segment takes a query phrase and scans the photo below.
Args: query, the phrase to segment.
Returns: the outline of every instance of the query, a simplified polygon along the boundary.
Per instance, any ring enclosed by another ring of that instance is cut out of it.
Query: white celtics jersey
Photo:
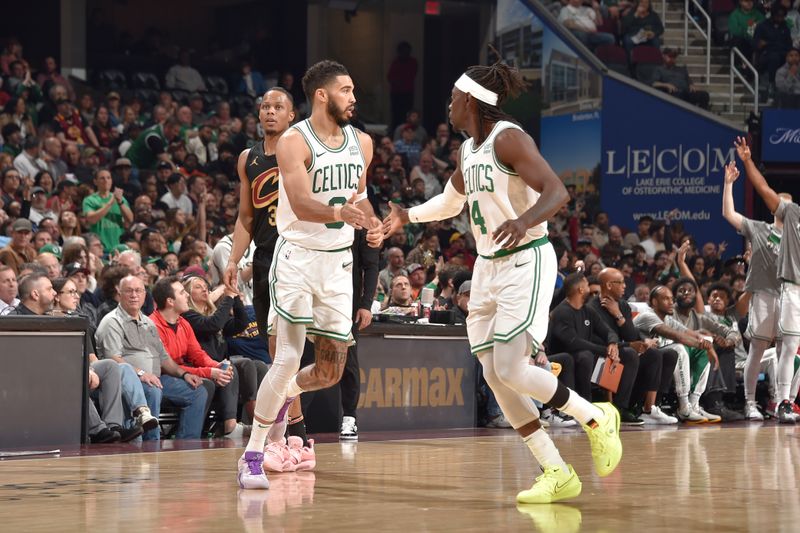
[[[499,161],[494,151],[494,141],[499,133],[509,128],[522,129],[509,121],[498,121],[481,146],[475,147],[473,138],[466,140],[461,149],[461,166],[467,199],[472,231],[475,238],[478,252],[481,256],[490,257],[501,250],[501,245],[493,242],[492,233],[506,221],[516,219],[536,203],[540,194],[528,186],[518,174]],[[522,246],[547,235],[547,221],[527,230],[527,234],[516,246]]]
[[[365,161],[355,129],[349,125],[342,128],[345,138],[342,145],[335,149],[331,149],[321,142],[313,130],[309,120],[305,120],[292,127],[302,134],[311,152],[311,161],[307,171],[311,186],[311,198],[326,205],[343,205],[358,191],[359,181],[365,169]],[[351,246],[354,238],[354,228],[342,222],[336,222],[324,224],[298,220],[292,210],[283,186],[280,187],[276,219],[279,234],[287,241],[308,249],[327,251],[343,249]]]

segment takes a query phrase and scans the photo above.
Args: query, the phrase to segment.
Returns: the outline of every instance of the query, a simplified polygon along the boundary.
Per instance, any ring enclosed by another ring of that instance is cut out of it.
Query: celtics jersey
[[[539,194],[525,183],[515,171],[500,162],[494,151],[494,143],[497,136],[506,129],[513,128],[521,130],[519,126],[507,121],[498,121],[482,145],[475,147],[474,138],[467,139],[462,146],[460,160],[472,229],[476,242],[478,254],[489,258],[501,249],[501,245],[495,243],[492,237],[494,231],[506,221],[516,219],[537,202]],[[517,245],[522,246],[547,235],[546,221],[529,229],[526,235]]]
[[[321,203],[332,206],[345,204],[358,190],[360,178],[365,168],[365,161],[355,129],[349,125],[342,127],[344,138],[342,145],[336,148],[329,148],[315,134],[309,120],[305,120],[293,126],[303,136],[311,153],[310,165],[306,168],[311,189],[311,198]],[[277,212],[277,225],[280,235],[287,241],[308,249],[328,251],[351,247],[354,237],[354,228],[342,222],[318,223],[299,220],[293,212],[284,188],[280,187]]]
[[[249,150],[246,160],[245,172],[250,183],[251,195],[250,200],[253,206],[253,220],[252,235],[253,241],[257,248],[270,254],[274,249],[278,234],[276,226],[276,212],[278,203],[279,177],[279,171],[275,155],[266,155],[264,149],[264,143],[262,139]]]
[[[748,219],[743,217],[740,234],[750,240],[752,248],[751,260],[746,279],[745,290],[749,292],[763,291],[776,295],[780,292],[777,270],[777,262],[780,248],[782,232],[772,224],[761,221]]]

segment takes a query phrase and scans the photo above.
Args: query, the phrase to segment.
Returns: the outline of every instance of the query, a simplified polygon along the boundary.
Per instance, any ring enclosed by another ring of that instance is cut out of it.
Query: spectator
[[[178,136],[181,126],[177,119],[170,117],[163,124],[156,124],[142,131],[132,144],[125,154],[125,155],[137,169],[156,169],[156,164],[160,161],[168,161],[170,156],[166,153],[170,142]]]
[[[241,67],[241,77],[237,89],[238,93],[246,94],[254,98],[262,95],[266,92],[268,88],[261,73],[253,70],[250,61],[243,61]]]
[[[755,47],[754,39],[755,27],[765,19],[764,13],[753,7],[753,0],[739,0],[739,6],[729,15],[728,22],[728,30],[730,37],[730,44],[735,47],[752,63]]]
[[[411,168],[419,164],[422,147],[415,139],[415,128],[407,123],[402,129],[401,138],[395,142],[395,149],[396,153],[405,157],[408,167]]]
[[[389,298],[385,300],[382,306],[382,313],[390,314],[411,315],[416,314],[416,308],[414,305],[414,300],[411,294],[411,285],[407,276],[398,274],[392,279],[392,283]]]
[[[611,33],[597,32],[597,26],[602,23],[602,17],[599,4],[596,0],[592,0],[592,7],[582,6],[582,0],[568,0],[567,4],[563,6],[558,16],[558,21],[571,31],[583,44],[592,49],[599,45],[608,44],[614,44],[616,38]]]
[[[120,237],[125,231],[126,224],[133,223],[133,213],[120,188],[114,188],[112,193],[113,180],[111,174],[108,170],[101,170],[96,173],[94,181],[97,191],[83,200],[82,208],[89,226],[89,230],[98,235],[105,250],[109,251],[120,242]]]
[[[217,144],[213,141],[214,131],[211,123],[206,121],[198,130],[197,135],[189,139],[186,144],[187,151],[196,155],[201,166],[205,166],[218,158],[218,153]]]
[[[628,232],[623,241],[626,248],[631,248],[642,243],[640,242],[649,238],[649,228],[653,221],[652,217],[646,215],[639,218],[637,225],[637,232]]]
[[[417,263],[429,267],[435,264],[439,255],[439,240],[437,231],[432,228],[428,228],[420,237],[416,247],[409,252],[406,257],[406,262],[410,264]],[[407,273],[411,274],[410,265]]]
[[[425,146],[429,135],[421,124],[421,117],[419,111],[413,109],[407,112],[405,122],[397,126],[394,130],[392,140],[395,142],[401,139],[403,131],[407,126],[412,126],[414,133],[413,140],[421,146]],[[447,130],[449,138],[449,127]]]
[[[23,150],[14,158],[14,166],[22,176],[26,176],[32,178],[36,176],[39,172],[48,170],[46,162],[40,158],[41,142],[37,137],[30,134],[23,143]]]
[[[629,53],[635,46],[642,45],[647,45],[660,48],[661,44],[661,36],[664,31],[663,25],[661,19],[652,9],[650,0],[638,0],[634,9],[631,9],[622,19],[621,24],[624,44]]]
[[[44,149],[41,155],[43,160],[47,163],[48,170],[56,182],[60,183],[67,172],[67,164],[62,158],[62,142],[55,136],[44,139]]]
[[[773,6],[770,18],[759,23],[756,27],[753,39],[756,47],[757,67],[761,73],[767,71],[770,84],[774,84],[776,73],[783,63],[788,52],[792,48],[791,31],[786,22],[787,10],[779,4]]]
[[[145,288],[142,280],[133,276],[126,276],[120,283],[118,289],[120,296],[120,305],[102,319],[97,331],[97,349],[101,358],[111,358],[120,363],[128,363],[133,366],[143,386],[148,406],[153,416],[159,418],[162,396],[181,410],[176,436],[179,439],[198,439],[201,434],[208,395],[202,379],[180,368],[165,350],[155,325],[151,319],[141,313],[141,308],[144,302]],[[156,428],[144,433],[143,440],[160,440],[160,431]]]
[[[10,154],[15,159],[22,151],[22,135],[20,126],[12,122],[3,126],[1,131],[4,142],[2,150],[2,153]]]
[[[36,134],[35,119],[38,118],[36,112],[36,108],[29,109],[25,98],[14,96],[9,99],[5,104],[3,111],[7,117],[3,117],[10,123],[16,124],[20,129],[20,137],[23,139]],[[2,103],[2,98],[0,98],[0,103]]]
[[[800,109],[800,49],[792,49],[786,55],[786,63],[777,70],[775,79],[777,95],[777,103],[779,107]]]
[[[31,246],[32,232],[32,224],[30,220],[21,218],[15,221],[11,227],[11,240],[9,244],[0,250],[0,263],[7,265],[13,270],[15,275],[19,274],[21,266],[25,263],[32,262],[37,257],[37,251]]]
[[[219,363],[228,358],[237,371],[239,378],[239,397],[242,401],[244,410],[252,422],[254,413],[256,396],[261,381],[269,368],[264,362],[232,353],[225,339],[240,334],[249,326],[250,320],[244,304],[240,296],[225,289],[222,297],[218,300],[216,305],[211,301],[208,282],[200,276],[190,276],[183,284],[188,294],[189,310],[181,314],[191,326],[202,349],[213,359]],[[233,428],[225,428],[227,435],[238,428],[232,423]]]
[[[459,324],[464,324],[469,313],[468,309],[471,293],[471,280],[465,280],[458,288],[455,296],[453,309],[455,312],[455,318],[454,323]]]
[[[407,267],[408,277],[411,287],[411,296],[413,301],[419,300],[422,288],[426,285],[427,270],[424,266],[417,263],[412,263]]]
[[[166,87],[172,89],[178,89],[190,92],[203,91],[207,90],[202,77],[199,72],[190,65],[190,54],[189,50],[184,49],[179,52],[179,63],[171,67],[167,72],[165,77]]]
[[[678,355],[674,350],[657,348],[657,342],[652,339],[641,340],[638,329],[634,326],[631,308],[624,298],[624,278],[622,272],[611,267],[601,271],[599,280],[601,287],[600,297],[592,299],[588,304],[604,321],[607,327],[614,331],[623,343],[635,351],[639,357],[639,363],[630,398],[634,403],[642,405],[641,419],[647,424],[676,424],[679,420],[664,413],[659,407],[660,395],[669,391]]]
[[[46,207],[48,198],[46,191],[41,187],[35,186],[30,190],[31,196],[31,204],[28,219],[34,224],[39,225],[44,218],[49,218],[55,220],[57,217],[56,213],[50,210]]]
[[[19,305],[20,301],[17,297],[18,288],[16,275],[13,269],[9,266],[0,263],[0,316],[6,315],[12,312]]]
[[[94,146],[98,146],[98,141],[91,128],[85,125],[78,110],[72,104],[68,99],[56,102],[57,113],[53,120],[53,125],[56,135],[62,143],[69,143],[81,146],[89,145]]]
[[[392,119],[392,128],[402,123],[403,119],[412,108],[414,103],[415,82],[418,69],[417,60],[411,56],[411,45],[405,41],[401,41],[396,48],[397,55],[390,65],[387,77],[390,87],[390,96]]]
[[[54,57],[48,55],[43,62],[43,70],[38,73],[37,80],[38,85],[45,91],[49,91],[50,87],[56,84],[62,86],[66,89],[68,98],[73,101],[75,100],[75,93],[68,79],[61,74],[57,63]]]
[[[237,429],[237,436],[241,436],[242,427],[237,427],[237,410],[239,387],[238,371],[228,363],[227,369],[223,368],[223,363],[215,361],[201,348],[190,324],[181,314],[189,310],[189,296],[178,278],[172,275],[158,280],[153,289],[153,297],[156,303],[157,309],[150,317],[156,326],[162,342],[168,354],[182,369],[204,379],[202,384],[208,391],[208,396],[220,403],[224,425],[224,435],[228,435]]]
[[[442,185],[434,168],[434,157],[428,152],[423,152],[419,158],[419,165],[413,167],[409,178],[412,182],[417,179],[422,179],[425,185],[425,199],[429,199],[443,191]]]
[[[639,244],[645,251],[647,259],[654,259],[657,252],[661,252],[665,251],[664,237],[665,231],[665,227],[663,223],[659,222],[655,222],[649,226],[648,232],[650,236]]]
[[[664,60],[664,64],[658,67],[655,72],[652,86],[704,109],[709,109],[709,93],[696,88],[690,77],[686,66],[677,66],[676,61],[679,51],[674,48],[665,47],[662,52]]]
[[[177,208],[187,215],[191,215],[193,211],[193,206],[190,198],[186,193],[186,180],[180,173],[174,173],[168,178],[167,182],[168,192],[163,195],[160,200],[171,209]]]
[[[379,285],[386,295],[390,292],[393,278],[397,276],[407,276],[408,272],[404,268],[405,261],[403,251],[397,247],[391,247],[386,251],[387,265],[384,269],[379,272],[378,277]]]

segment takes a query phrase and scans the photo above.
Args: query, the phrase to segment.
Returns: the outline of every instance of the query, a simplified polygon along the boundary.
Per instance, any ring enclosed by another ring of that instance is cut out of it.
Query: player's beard
[[[339,127],[343,127],[349,124],[349,118],[347,118],[346,111],[345,109],[340,109],[331,98],[327,105],[327,110],[328,114],[332,117]]]

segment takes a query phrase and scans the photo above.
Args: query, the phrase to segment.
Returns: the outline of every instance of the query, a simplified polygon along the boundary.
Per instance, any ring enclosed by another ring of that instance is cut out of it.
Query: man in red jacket
[[[214,386],[214,394],[209,394],[209,399],[215,398],[223,415],[225,436],[236,437],[235,431],[240,435],[242,427],[237,424],[238,376],[234,367],[227,361],[221,363],[214,360],[202,349],[190,325],[180,314],[189,310],[188,295],[177,276],[171,276],[159,280],[153,288],[152,292],[157,308],[150,317],[156,326],[167,353],[185,371],[211,381]]]

